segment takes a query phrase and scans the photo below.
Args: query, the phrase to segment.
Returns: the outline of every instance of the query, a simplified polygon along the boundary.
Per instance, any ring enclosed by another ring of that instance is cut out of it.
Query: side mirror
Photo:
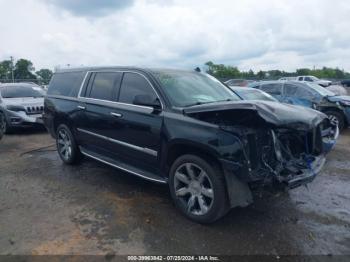
[[[134,99],[133,104],[143,106],[147,106],[152,107],[155,109],[161,109],[161,104],[158,98],[154,99],[154,98],[148,95],[136,95]]]

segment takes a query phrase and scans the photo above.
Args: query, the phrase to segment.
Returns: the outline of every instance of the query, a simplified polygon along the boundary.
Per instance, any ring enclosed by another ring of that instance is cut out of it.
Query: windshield
[[[198,73],[199,72],[174,71],[168,70],[170,71],[157,71],[152,74],[160,81],[167,96],[171,101],[174,106],[183,107],[207,103],[210,103],[222,101],[233,101],[242,100],[219,81],[210,75]]]
[[[259,90],[254,89],[250,88],[245,88],[247,89],[233,89],[235,92],[245,100],[257,100],[274,101],[278,101],[270,95],[266,93]]]
[[[317,92],[323,96],[335,96],[335,94],[329,90],[328,90],[325,88],[317,84],[313,83],[307,83],[307,85]]]
[[[44,97],[43,93],[36,90],[32,87],[28,86],[10,86],[6,87],[3,87],[0,89],[1,95],[4,98],[13,98],[32,97]]]

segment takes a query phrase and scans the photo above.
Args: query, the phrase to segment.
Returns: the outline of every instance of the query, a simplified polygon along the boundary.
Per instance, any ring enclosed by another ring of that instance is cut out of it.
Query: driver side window
[[[303,87],[298,87],[296,92],[296,96],[303,99],[308,100],[312,100],[314,97],[313,93],[305,88]]]
[[[158,98],[155,92],[149,82],[144,77],[139,74],[136,73],[126,72],[123,77],[119,98],[119,102],[130,104],[134,104],[135,97],[139,95],[146,95],[150,97],[152,101],[154,101]]]

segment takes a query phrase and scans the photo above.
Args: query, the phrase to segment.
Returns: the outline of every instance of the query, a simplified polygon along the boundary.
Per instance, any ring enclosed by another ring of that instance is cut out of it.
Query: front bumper
[[[300,186],[305,185],[313,181],[318,174],[319,174],[323,167],[327,159],[323,156],[318,156],[320,157],[316,157],[314,161],[310,164],[308,169],[301,170],[302,173],[300,175],[294,176],[284,182],[289,190]]]
[[[340,133],[338,126],[334,126],[336,127],[331,127],[327,129],[322,131],[322,140],[324,153],[327,154],[332,150],[335,145],[337,140],[339,136],[339,131]]]
[[[23,111],[16,112],[8,110],[7,110],[5,115],[7,123],[9,127],[23,127],[37,125],[43,125],[42,114],[38,114],[28,115]]]

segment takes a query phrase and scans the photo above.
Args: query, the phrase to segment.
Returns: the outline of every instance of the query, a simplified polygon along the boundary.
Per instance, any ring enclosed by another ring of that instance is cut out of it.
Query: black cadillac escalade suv
[[[187,217],[201,223],[210,223],[221,217],[232,207],[245,206],[253,202],[253,192],[258,188],[293,188],[311,182],[322,167],[325,161],[322,143],[324,139],[328,139],[329,121],[324,114],[313,110],[267,101],[243,101],[227,87],[211,76],[198,72],[162,69],[148,69],[124,67],[96,67],[64,70],[55,73],[51,81],[45,101],[43,118],[46,126],[57,142],[57,151],[65,164],[76,164],[82,155],[86,156],[151,181],[168,184],[175,204]]]

